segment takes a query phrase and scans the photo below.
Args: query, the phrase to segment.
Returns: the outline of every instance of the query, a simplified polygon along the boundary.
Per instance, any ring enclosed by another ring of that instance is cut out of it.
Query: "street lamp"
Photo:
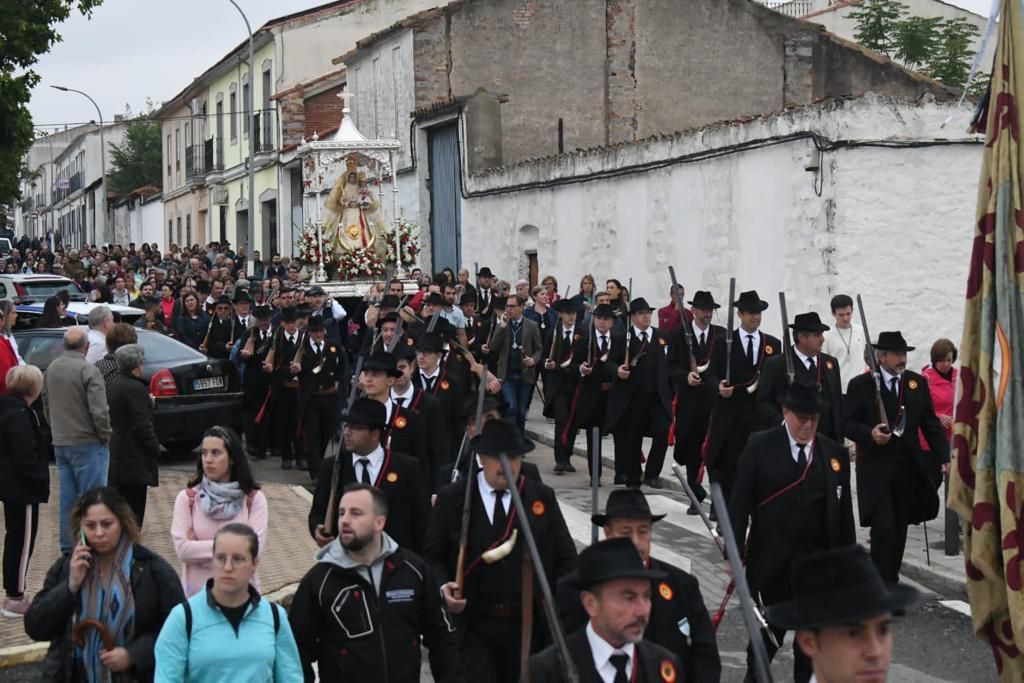
[[[104,128],[103,117],[99,107],[95,100],[86,93],[82,91],[62,86],[55,85],[51,85],[51,87],[63,92],[71,92],[79,94],[87,98],[93,105],[96,109],[99,119],[99,127],[101,151],[100,157],[101,161],[101,206],[103,238],[106,239],[107,209],[107,193],[105,163],[105,157]],[[96,244],[95,226],[92,243]]]
[[[229,0],[243,18],[248,32],[249,74],[248,102],[249,136],[248,182],[249,205],[247,226],[246,243],[247,250],[246,259],[248,276],[252,277],[255,272],[255,266],[252,256],[255,246],[255,232],[256,210],[254,198],[254,181],[255,171],[254,167],[255,155],[255,120],[254,97],[256,81],[254,71],[254,53],[253,36],[250,23],[244,12],[235,0]]]

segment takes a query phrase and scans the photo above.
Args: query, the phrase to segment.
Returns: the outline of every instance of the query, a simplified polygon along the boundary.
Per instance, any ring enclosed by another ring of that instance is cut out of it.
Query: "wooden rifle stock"
[[[199,346],[199,350],[206,354],[207,348],[208,340],[214,323],[216,319],[216,314],[211,315],[211,316],[203,342]]]
[[[856,298],[857,306],[860,315],[862,326],[867,343],[867,358],[873,381],[877,409],[879,416],[879,424],[885,425],[884,430],[888,433],[891,429],[881,393],[881,371],[878,364],[875,348],[870,335],[861,295],[857,294]]]
[[[339,448],[332,466],[329,497],[324,522],[325,535],[330,537],[337,536],[337,509],[339,502],[339,490],[342,453],[345,448]],[[346,412],[350,409],[358,393],[358,378],[361,372],[365,357],[361,355],[357,360],[354,374],[345,408]],[[345,424],[343,420],[339,425],[339,430],[343,432]]]
[[[462,598],[465,574],[465,567],[472,502],[472,493],[474,489],[475,475],[475,468],[473,460],[475,452],[471,445],[468,451],[471,460],[467,463],[466,485],[462,511],[458,555],[456,568],[455,583],[457,584],[456,597]],[[474,428],[478,435],[482,429],[483,408],[486,391],[486,382],[482,380],[479,385],[478,392]],[[452,476],[452,481],[456,482],[459,472],[459,462],[456,462]],[[485,379],[487,372],[487,367],[485,364],[484,369]]]
[[[726,359],[726,367],[725,380],[727,385],[731,385],[731,353],[733,344],[735,312],[734,307],[736,281],[734,277],[730,279],[728,310],[728,332],[726,340],[726,348],[727,352]]]
[[[690,372],[697,372],[698,368],[694,351],[694,346],[696,342],[693,334],[693,330],[691,325],[687,323],[683,299],[673,266],[668,266],[672,286],[672,290],[676,305],[680,312],[682,326],[685,337],[687,341],[689,366]]]

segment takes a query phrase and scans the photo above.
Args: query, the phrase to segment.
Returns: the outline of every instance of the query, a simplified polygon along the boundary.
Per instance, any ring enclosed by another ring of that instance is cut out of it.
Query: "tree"
[[[948,19],[941,25],[939,46],[929,63],[928,74],[943,83],[958,88],[964,88],[975,54],[972,48],[973,40],[981,33],[977,27],[962,18]]]
[[[39,82],[39,76],[31,68],[41,54],[48,52],[61,38],[54,27],[68,18],[75,7],[85,16],[90,16],[93,9],[101,4],[103,0],[33,0],[29,2],[7,2],[0,14],[0,202],[11,202],[20,196],[19,184],[21,161],[34,139],[31,115],[27,108],[32,88]]]
[[[160,186],[162,182],[162,159],[161,127],[159,121],[153,119],[154,108],[151,101],[147,99],[147,112],[133,119],[130,108],[126,107],[126,116],[127,124],[122,145],[111,144],[111,167],[108,173],[108,186],[112,192],[127,193],[145,185],[153,185]]]
[[[931,64],[940,46],[940,37],[939,32],[943,21],[941,17],[910,17],[897,23],[896,30],[895,58],[911,69],[918,70],[927,65]]]
[[[909,10],[907,6],[895,0],[867,0],[848,15],[856,22],[854,37],[857,42],[864,46],[891,57],[896,50],[899,23]]]

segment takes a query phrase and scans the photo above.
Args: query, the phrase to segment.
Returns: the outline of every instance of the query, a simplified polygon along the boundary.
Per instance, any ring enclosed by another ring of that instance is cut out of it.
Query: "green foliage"
[[[981,34],[977,27],[963,18],[944,19],[940,17],[926,17],[910,16],[908,7],[894,0],[866,0],[848,15],[856,21],[855,39],[864,46],[882,53],[949,86],[962,89],[965,85],[975,54],[972,48],[973,42]],[[986,80],[972,84],[970,91],[974,95],[983,92]]]
[[[111,165],[108,171],[108,187],[112,192],[127,193],[145,185],[162,186],[161,127],[159,121],[152,118],[155,109],[151,101],[147,99],[147,112],[133,119],[131,109],[127,107],[125,118],[128,122],[122,145],[111,144]]]
[[[5,3],[0,15],[0,202],[9,202],[18,198],[21,160],[33,141],[32,118],[27,108],[32,88],[38,83],[39,77],[31,68],[41,54],[48,52],[61,38],[54,27],[69,17],[72,10],[77,8],[83,15],[89,16],[94,8],[100,5],[103,0],[32,0]]]

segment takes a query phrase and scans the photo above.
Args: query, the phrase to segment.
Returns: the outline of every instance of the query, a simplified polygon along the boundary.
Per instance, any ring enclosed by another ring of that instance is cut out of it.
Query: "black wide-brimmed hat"
[[[702,290],[698,290],[691,301],[687,302],[691,307],[703,310],[710,310],[719,309],[720,305],[714,301],[713,297],[710,291]]]
[[[388,295],[383,296],[379,304],[380,308],[386,308],[397,309],[401,303],[399,298],[397,296],[388,294]]]
[[[486,421],[480,433],[472,439],[471,443],[476,452],[482,456],[496,456],[502,453],[509,457],[520,457],[529,450],[526,445],[516,425],[504,419],[491,419]]]
[[[219,306],[220,305],[224,305],[231,306],[232,302],[230,298],[225,294],[223,294],[216,300],[215,305]]]
[[[384,372],[393,377],[400,377],[402,373],[398,370],[396,358],[391,354],[384,351],[377,351],[367,359],[362,367],[363,371],[373,371]]]
[[[631,301],[629,307],[629,313],[631,314],[639,312],[650,312],[654,310],[642,296]]]
[[[416,360],[416,349],[408,344],[398,343],[391,353],[395,356],[396,362],[404,360],[413,364]]]
[[[788,630],[810,629],[855,623],[908,607],[918,600],[920,595],[916,589],[902,584],[886,584],[866,551],[858,545],[849,545],[818,554],[804,557],[794,563],[791,575],[791,585],[795,596],[792,600],[767,607],[767,621],[773,625]]]
[[[342,420],[348,424],[380,429],[386,428],[387,422],[387,413],[384,404],[378,401],[364,397],[355,400],[349,410],[342,415]]]
[[[256,319],[260,320],[264,320],[269,319],[272,315],[272,308],[268,305],[258,305],[254,307],[253,314]]]
[[[248,291],[244,288],[239,288],[234,291],[233,303],[251,303],[252,299]]]
[[[790,386],[783,400],[783,407],[795,413],[802,415],[819,415],[823,407],[823,402],[817,386],[794,381]]]
[[[399,319],[399,314],[394,311],[390,311],[379,316],[377,324],[378,327],[384,323],[391,322],[397,323]]]
[[[478,277],[488,277],[492,278],[495,277],[489,268],[485,266],[478,271],[477,274]]]
[[[496,395],[487,394],[484,399],[482,413],[486,414],[487,412],[496,411],[500,414],[504,415],[506,404],[500,394]],[[466,397],[462,405],[461,416],[463,419],[475,418],[477,406],[477,396]]]
[[[616,311],[610,304],[599,304],[593,308],[592,316],[596,317],[616,318]]]
[[[285,323],[295,323],[298,317],[296,309],[293,307],[289,307],[281,309],[281,321]]]
[[[325,290],[319,285],[315,285],[306,291],[305,296],[309,297],[316,296],[325,296],[326,294]]]
[[[908,346],[906,341],[900,331],[884,331],[878,334],[877,342],[873,345],[875,350],[879,351],[900,352],[909,352],[915,350],[916,347]]]
[[[295,308],[296,312],[296,316],[299,318],[308,318],[312,313],[311,309],[307,306],[298,306]]]
[[[762,312],[768,308],[769,304],[765,301],[761,300],[755,289],[750,291],[742,292],[739,297],[734,303],[736,309],[743,312]]]
[[[323,331],[325,328],[325,321],[322,315],[317,314],[310,316],[306,329],[310,332]]]
[[[507,309],[507,298],[499,296],[496,296],[491,299],[490,304],[490,308],[496,311],[503,311]]]
[[[795,332],[824,332],[830,330],[829,326],[824,324],[816,312],[800,313],[794,317],[793,322],[789,324],[789,328]]]
[[[430,305],[445,306],[445,301],[443,295],[437,292],[433,292],[424,297],[422,301],[423,305]]]
[[[639,552],[630,539],[623,537],[618,537],[597,542],[582,551],[579,556],[578,566],[578,575],[575,582],[577,588],[585,590],[599,584],[614,580],[628,578],[654,580],[666,578],[666,573],[658,570],[651,570],[646,567]]]
[[[577,309],[574,303],[569,299],[563,298],[555,302],[551,307],[554,310],[559,313],[576,313]]]
[[[466,292],[461,295],[459,301],[459,305],[462,306],[472,304],[477,304],[477,298],[474,292]]]
[[[444,340],[440,333],[436,332],[425,333],[420,336],[416,342],[415,346],[417,351],[429,353],[443,353],[444,349]]]
[[[612,519],[647,520],[654,522],[659,521],[664,518],[665,514],[652,514],[651,510],[645,495],[638,489],[632,488],[614,489],[608,497],[604,514],[592,514],[592,523],[597,526],[604,526]]]

